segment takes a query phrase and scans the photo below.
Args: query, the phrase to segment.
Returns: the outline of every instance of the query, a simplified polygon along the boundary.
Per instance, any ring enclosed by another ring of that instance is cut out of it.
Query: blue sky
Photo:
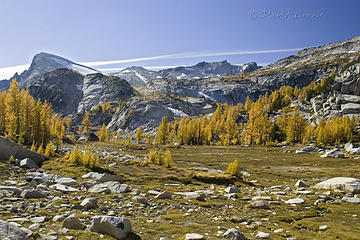
[[[142,58],[146,58],[141,61],[124,61],[120,63],[93,66],[101,69],[126,67],[131,65],[154,66],[167,66],[188,65],[203,61],[217,61],[226,59],[234,65],[254,61],[261,63],[269,63],[295,53],[287,50],[321,45],[335,41],[340,41],[359,35],[360,10],[360,1],[354,0],[333,1],[317,0],[304,0],[300,1],[282,0],[159,0],[29,0],[2,0],[0,11],[0,71],[6,67],[28,64],[36,53],[44,51],[59,55],[76,62],[85,63]],[[282,52],[263,53],[259,50],[285,50]],[[151,58],[163,55],[172,55],[167,57]],[[248,50],[251,54],[240,54]]]

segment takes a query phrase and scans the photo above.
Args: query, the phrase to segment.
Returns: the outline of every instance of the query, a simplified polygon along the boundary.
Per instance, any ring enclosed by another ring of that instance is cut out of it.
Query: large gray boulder
[[[230,228],[232,229],[228,229],[223,235],[223,239],[224,238],[228,240],[247,240],[247,238],[240,232],[235,228]]]
[[[33,234],[33,232],[25,228],[18,227],[17,224],[13,223],[10,223],[0,220],[0,239],[9,240],[23,240],[34,239],[31,237]]]
[[[334,189],[355,193],[360,193],[360,179],[345,177],[335,177],[319,183],[314,186],[313,188],[317,189],[336,190]]]
[[[125,238],[132,232],[132,228],[130,220],[124,217],[101,216],[95,216],[92,221],[92,223],[90,227],[90,231],[96,232],[109,235],[119,240],[127,239]]]
[[[123,193],[128,191],[129,187],[127,184],[122,184],[116,181],[108,181],[106,182],[94,185],[88,189],[89,192],[96,193]]]
[[[21,159],[29,158],[32,159],[38,166],[42,166],[41,165],[45,159],[46,158],[42,155],[38,153],[32,151],[18,144],[17,143],[2,136],[0,136],[0,160],[8,160],[12,154],[16,160],[16,158]]]
[[[27,199],[34,198],[34,199],[45,198],[46,196],[45,194],[38,190],[34,189],[25,189],[21,194],[22,197]]]
[[[63,227],[69,229],[81,230],[85,228],[86,227],[80,220],[76,215],[73,214],[64,219],[63,223]]]
[[[89,178],[94,180],[100,183],[108,182],[109,181],[113,181],[122,182],[123,180],[121,176],[114,175],[106,173],[105,173],[90,172],[85,175],[82,176],[82,178]]]

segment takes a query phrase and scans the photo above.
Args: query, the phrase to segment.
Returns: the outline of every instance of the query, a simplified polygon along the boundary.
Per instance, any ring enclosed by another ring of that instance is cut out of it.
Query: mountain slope
[[[135,66],[131,66],[133,67],[126,68],[117,73],[111,75],[119,77],[128,81],[131,85],[140,84],[140,85],[145,84],[150,80],[152,79],[161,78],[162,76],[159,72],[153,71],[148,70],[142,67]]]

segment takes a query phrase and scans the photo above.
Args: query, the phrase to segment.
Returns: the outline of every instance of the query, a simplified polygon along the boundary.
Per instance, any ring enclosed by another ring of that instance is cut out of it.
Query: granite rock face
[[[79,104],[82,98],[82,94],[83,76],[79,73],[72,70],[66,69],[57,69],[57,70],[47,73],[39,79],[34,81],[29,87],[29,93],[36,99],[40,99],[43,103],[46,99],[47,102],[51,103],[54,112],[59,113],[65,115],[71,114],[76,112]]]
[[[85,77],[83,81],[83,88],[82,86],[83,97],[80,103],[79,102],[78,112],[84,112],[89,110],[93,107],[102,103],[116,101],[120,100],[124,100],[134,95],[134,92],[129,83],[123,80],[118,77],[111,76],[107,76],[99,73],[95,74],[90,74]]]

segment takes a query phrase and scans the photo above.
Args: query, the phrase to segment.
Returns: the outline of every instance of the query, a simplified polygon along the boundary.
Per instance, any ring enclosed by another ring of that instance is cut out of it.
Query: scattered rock
[[[66,178],[63,177],[56,179],[56,183],[59,184],[67,186],[76,186],[78,185],[77,181],[71,178]]]
[[[319,183],[314,186],[315,189],[320,189],[335,190],[335,189],[343,191],[347,191],[353,193],[360,193],[360,179],[344,177],[335,177]]]
[[[172,199],[172,195],[171,192],[165,191],[160,193],[154,198],[159,199]]]
[[[239,193],[240,191],[238,187],[234,185],[229,185],[225,190],[225,192],[230,193]]]
[[[123,217],[101,216],[95,216],[92,221],[92,223],[90,227],[90,231],[96,232],[109,235],[117,239],[121,240],[126,239],[128,235],[132,232],[132,228],[131,223],[129,219]]]
[[[322,225],[320,226],[319,227],[319,231],[323,231],[327,230],[328,226],[326,225]]]
[[[255,201],[251,202],[251,207],[257,209],[265,209],[270,210],[271,208],[266,204],[262,201],[260,200]]]
[[[32,231],[29,230],[24,228],[19,227],[18,225],[14,223],[10,223],[0,220],[0,239],[9,240],[28,240],[32,239],[31,235],[33,234]]]
[[[185,240],[204,240],[205,238],[205,237],[199,234],[195,233],[187,233],[185,236]]]
[[[34,217],[29,220],[33,223],[42,223],[46,221],[46,217],[42,216],[40,217]]]
[[[106,194],[111,192],[112,193],[124,193],[129,191],[129,186],[126,184],[121,184],[120,182],[116,181],[108,181],[99,184],[93,185],[93,186],[89,188],[89,192],[96,193],[106,193]]]
[[[69,229],[81,230],[85,228],[85,226],[76,215],[73,214],[64,219],[62,227]]]
[[[45,194],[37,190],[33,189],[25,189],[21,194],[22,197],[25,198],[44,198],[45,196]]]
[[[26,159],[21,160],[19,164],[19,165],[21,168],[30,169],[38,169],[39,167],[34,161],[29,158],[24,158]]]
[[[307,187],[311,186],[302,180],[298,180],[295,185],[295,187],[299,188],[300,187]]]
[[[296,149],[295,154],[308,154],[308,152],[306,151],[301,150],[297,150]]]
[[[75,188],[68,186],[60,184],[56,184],[52,185],[48,188],[65,193],[72,192],[78,192],[79,190]]]
[[[267,233],[259,231],[256,236],[256,238],[265,239],[270,239],[270,233]]]
[[[52,220],[55,222],[59,221],[63,221],[66,217],[66,215],[58,215],[54,216]]]
[[[10,186],[0,186],[0,191],[8,191],[13,193],[17,195],[20,195],[22,192],[22,190],[16,187]]]
[[[114,175],[106,173],[89,172],[89,173],[81,177],[84,178],[90,178],[95,180],[100,183],[108,182],[109,181],[113,181],[122,182],[123,180],[121,176]]]
[[[305,202],[305,200],[300,198],[293,198],[295,199],[290,199],[284,202],[287,204],[301,204]]]
[[[336,149],[330,151],[328,151],[324,154],[319,157],[326,158],[345,158],[344,152],[340,150]]]
[[[354,203],[359,204],[360,202],[360,198],[359,198],[356,196],[352,197],[344,196],[342,199],[342,201],[350,203]]]
[[[131,199],[136,203],[140,203],[146,205],[148,205],[148,200],[147,202],[146,198],[140,196],[136,196]]]
[[[87,209],[93,209],[98,208],[97,202],[98,202],[96,198],[88,198],[84,199],[80,205],[86,208]]]
[[[240,232],[235,228],[230,228],[232,229],[228,229],[223,235],[223,239],[224,238],[228,240],[247,240],[247,238]]]

